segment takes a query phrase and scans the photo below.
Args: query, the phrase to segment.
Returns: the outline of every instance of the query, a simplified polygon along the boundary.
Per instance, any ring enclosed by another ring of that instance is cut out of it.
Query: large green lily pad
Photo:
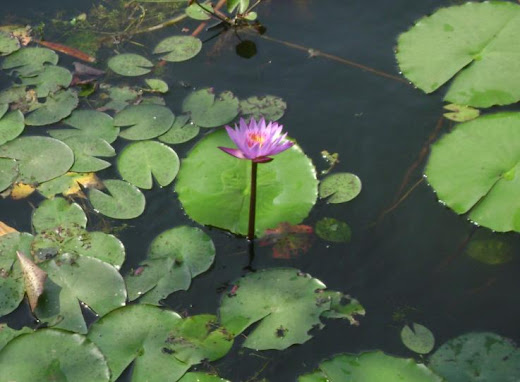
[[[84,303],[96,313],[102,316],[115,309],[124,305],[126,300],[126,289],[123,279],[117,270],[111,265],[92,257],[64,253],[38,265],[48,274],[44,289],[35,313],[40,320],[50,323],[52,326],[80,333],[87,333],[87,328],[80,307],[80,301]]]
[[[52,129],[48,131],[51,136],[61,140],[78,136],[92,138],[100,138],[109,143],[113,143],[117,138],[119,134],[119,129],[113,125],[113,119],[108,114],[93,110],[76,110],[67,118],[62,122],[74,129]]]
[[[59,227],[64,228],[64,227],[77,226],[84,228],[86,228],[87,218],[81,207],[76,203],[70,203],[64,198],[60,197],[43,201],[33,212],[32,221],[33,226],[36,232],[52,229]]]
[[[17,250],[26,255],[30,253],[30,245],[33,238],[31,234],[15,232],[6,235],[0,236],[0,289],[3,293],[0,293],[0,316],[6,315],[18,307],[24,296],[25,290],[20,266],[17,257]]]
[[[481,117],[456,126],[453,131],[445,135],[432,145],[432,151],[425,171],[428,181],[435,190],[439,199],[458,214],[469,213],[468,218],[477,223],[497,231],[520,231],[520,200],[518,196],[520,192],[520,113],[499,113]]]
[[[96,172],[111,166],[111,163],[97,157],[112,157],[116,155],[114,148],[109,143],[103,139],[83,136],[73,136],[62,140],[65,143],[73,150],[75,158],[74,164],[69,171],[80,172]]]
[[[20,49],[4,59],[2,66],[2,69],[13,69],[18,72],[19,75],[24,76],[31,76],[36,74],[44,69],[44,65],[47,64],[56,65],[59,59],[57,54],[52,50],[46,48],[34,47]]]
[[[517,37],[520,33],[520,6],[509,2],[494,1],[481,3],[471,2],[458,6],[440,9],[433,14],[418,21],[416,25],[399,37],[396,56],[402,73],[418,87],[427,93],[433,92],[456,75],[456,77],[445,97],[447,101],[458,104],[479,107],[510,104],[520,100],[520,73],[517,69],[517,64],[520,57],[520,44]]]
[[[230,91],[222,92],[217,99],[212,88],[204,88],[196,91],[187,96],[183,102],[182,108],[184,113],[190,113],[191,119],[197,126],[208,128],[221,126],[232,121],[238,115],[239,109],[239,100]]]
[[[4,158],[0,158],[0,193],[6,189],[14,182],[18,175],[18,166],[16,160],[12,159]]]
[[[66,90],[61,90],[51,94],[46,98],[44,103],[38,103],[34,105],[31,113],[26,116],[25,123],[32,126],[39,126],[48,125],[57,122],[70,115],[77,106],[78,104],[78,97],[76,92],[71,89]]]
[[[25,327],[19,330],[16,330],[11,328],[5,324],[0,324],[0,350],[2,350],[7,344],[9,342],[20,335],[28,333],[32,333],[33,331],[31,328]]]
[[[74,156],[72,150],[65,144],[52,138],[36,136],[29,136],[25,137],[20,137],[12,141],[0,146],[0,157],[11,158],[17,160],[19,173],[17,180],[28,184],[40,183],[57,177],[65,173],[70,169],[74,162]]]
[[[304,343],[312,337],[309,332],[312,328],[321,327],[320,315],[331,308],[331,298],[321,298],[320,294],[316,292],[326,287],[318,280],[291,268],[274,268],[251,273],[236,281],[231,292],[223,297],[219,312],[222,325],[235,335],[240,333],[253,324],[257,323],[255,329],[248,334],[243,346],[258,350],[275,349],[282,350],[294,344]]]
[[[156,381],[177,381],[192,366],[178,360],[172,352],[168,351],[167,343],[171,330],[182,322],[181,317],[174,312],[147,305],[136,304],[115,310],[92,325],[88,336],[101,350],[105,356],[112,374],[111,381],[115,381],[130,364],[134,362],[131,381],[136,382],[155,380]]]
[[[429,359],[429,367],[449,382],[473,382],[496,381],[513,381],[520,380],[520,351],[510,340],[493,333],[469,333],[450,340],[444,344],[433,353]]]
[[[168,107],[151,104],[140,104],[142,105],[129,106],[115,116],[114,121],[114,126],[125,127],[125,129],[120,132],[120,136],[129,140],[144,140],[151,139],[163,134],[170,129],[174,122],[175,116]]]
[[[23,334],[10,341],[0,353],[0,364],[2,364],[2,379],[6,381],[61,381],[88,382],[104,382],[110,380],[110,373],[104,356],[98,348],[84,336],[53,329],[42,329],[29,334]]]
[[[210,267],[214,260],[215,254],[215,248],[211,238],[198,228],[193,227],[181,226],[163,232],[153,240],[148,251],[148,257],[136,270],[128,275],[125,279],[128,291],[129,299],[133,300],[143,295],[140,301],[154,304],[158,304],[160,300],[165,298],[170,294],[176,291],[189,289],[191,283],[191,279],[204,272]]]
[[[429,329],[422,325],[413,322],[413,330],[409,325],[405,325],[401,331],[401,339],[404,345],[410,350],[420,354],[426,354],[430,352],[434,347],[435,343],[434,335]]]
[[[205,137],[196,145],[183,162],[177,179],[176,190],[185,210],[191,218],[200,223],[215,226],[240,234],[246,234],[248,227],[251,161],[237,159],[219,150],[217,146],[235,147],[224,130],[220,130]],[[315,170],[309,158],[296,146],[276,156],[272,162],[258,165],[256,233],[260,237],[265,229],[276,227],[281,221],[297,225],[305,218],[316,201],[317,195],[317,182]]]
[[[127,53],[129,54],[121,54],[113,57],[109,59],[108,63],[108,67],[114,72],[123,76],[138,76],[146,74],[150,72],[154,64],[144,57],[136,54]]]
[[[197,125],[188,122],[190,117],[186,115],[181,115],[176,117],[175,121],[171,128],[164,134],[158,137],[159,141],[169,144],[177,144],[186,142],[192,139],[199,134],[200,129]]]
[[[55,92],[62,88],[67,88],[70,84],[72,80],[72,75],[70,71],[62,67],[50,65],[51,66],[45,66],[43,70],[34,76],[26,77],[22,77],[21,80],[22,85],[30,85],[34,86],[37,97],[46,97],[51,93]]]
[[[94,208],[100,213],[106,216],[118,219],[132,219],[137,217],[144,212],[146,201],[144,196],[139,189],[127,182],[119,180],[114,179],[110,180],[105,180],[104,184],[110,195],[96,189],[91,189],[89,193],[89,198]]]
[[[8,108],[8,104],[0,104],[0,145],[12,140],[19,136],[23,132],[25,124],[23,114],[18,110],[7,113]]]
[[[331,359],[323,362],[318,366],[320,370],[309,375],[299,377],[298,382],[368,382],[443,382],[444,380],[435,374],[423,364],[417,363],[412,359],[399,358],[387,355],[380,351],[373,351],[360,354],[344,354],[338,355]]]
[[[181,35],[179,36],[171,36],[161,41],[155,48],[153,52],[155,54],[163,54],[160,59],[171,62],[179,62],[188,60],[196,56],[200,51],[202,47],[202,43],[199,38],[191,36]]]
[[[144,141],[134,143],[125,147],[118,157],[117,163],[119,171],[123,179],[140,188],[147,189],[151,189],[153,185],[152,175],[156,180],[160,186],[167,186],[173,181],[178,172],[180,164],[179,159],[175,151],[169,147],[159,142],[151,141]]]

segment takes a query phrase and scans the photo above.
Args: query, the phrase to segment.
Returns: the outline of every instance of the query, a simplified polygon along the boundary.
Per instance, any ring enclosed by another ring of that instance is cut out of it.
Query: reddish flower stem
[[[249,217],[248,232],[247,239],[251,241],[254,240],[255,234],[255,228],[256,206],[256,200],[257,178],[257,172],[258,162],[251,161],[252,165],[251,170],[251,183],[250,200]]]

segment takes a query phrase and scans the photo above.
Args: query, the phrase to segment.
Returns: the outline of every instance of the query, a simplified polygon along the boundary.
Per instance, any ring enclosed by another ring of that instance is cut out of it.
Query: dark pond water
[[[416,321],[432,329],[438,344],[469,331],[490,331],[520,341],[518,292],[520,287],[520,262],[517,257],[507,264],[492,266],[475,261],[464,254],[464,245],[470,236],[481,230],[441,205],[424,181],[395,209],[378,220],[382,212],[392,205],[405,175],[424,149],[442,113],[442,91],[428,96],[407,84],[322,57],[309,57],[309,53],[253,36],[258,52],[249,60],[235,54],[236,39],[225,40],[209,40],[198,57],[164,74],[172,89],[166,97],[167,105],[175,109],[189,91],[178,83],[183,81],[196,88],[211,86],[219,91],[230,90],[240,97],[267,94],[277,95],[287,102],[289,108],[281,121],[319,168],[326,167],[319,152],[324,149],[341,154],[338,170],[356,173],[363,182],[362,194],[352,202],[338,205],[317,204],[306,222],[312,224],[322,217],[333,217],[347,222],[354,232],[349,244],[331,244],[318,239],[307,253],[289,260],[274,259],[269,248],[257,247],[253,267],[257,269],[276,267],[295,267],[323,281],[329,288],[346,292],[359,299],[368,312],[358,328],[339,320],[332,320],[307,343],[281,351],[256,352],[241,349],[239,340],[228,355],[210,366],[218,370],[219,375],[232,381],[249,381],[265,379],[272,382],[294,381],[298,375],[313,370],[321,360],[337,353],[380,349],[393,355],[414,356],[401,343],[399,333],[403,323]],[[267,36],[301,45],[364,64],[395,76],[399,75],[393,52],[397,35],[410,27],[416,19],[452,2],[433,0],[410,1],[272,0],[258,7],[260,19],[267,28]],[[209,232],[217,247],[216,262],[209,271],[194,279],[190,291],[173,293],[165,302],[174,310],[191,314],[216,313],[219,305],[219,288],[244,274],[248,259],[246,242],[214,229]],[[171,187],[146,192],[148,206],[145,213],[119,234],[127,250],[127,260],[122,271],[126,272],[144,258],[148,245],[158,233],[174,226],[189,223]],[[23,1],[9,2],[8,13],[36,22],[41,13],[51,14],[60,8],[72,16],[89,8],[91,1]],[[23,201],[0,200],[0,220],[22,231],[31,231],[30,221],[32,206],[40,201],[36,197]],[[24,308],[2,319],[17,327],[33,322]],[[405,190],[421,179],[423,160],[411,174]],[[165,31],[137,40],[146,44],[172,33]],[[516,236],[507,236],[517,252],[520,247]],[[190,147],[190,143],[176,149],[182,158]],[[403,313],[406,321],[396,321],[398,313]],[[108,169],[101,178],[114,176]]]

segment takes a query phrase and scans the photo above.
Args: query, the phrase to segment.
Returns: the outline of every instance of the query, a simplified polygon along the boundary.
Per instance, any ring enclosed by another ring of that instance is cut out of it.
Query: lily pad
[[[120,137],[130,140],[145,140],[153,138],[163,134],[170,129],[174,122],[175,116],[168,107],[151,104],[143,104],[141,105],[129,106],[117,114],[114,119],[114,126],[125,127],[120,133]]]
[[[191,279],[204,272],[210,267],[214,260],[215,254],[215,248],[211,238],[201,230],[193,227],[182,226],[165,231],[154,239],[148,251],[148,257],[137,269],[125,278],[128,290],[129,300],[133,300],[143,295],[141,302],[156,304],[173,292],[181,290],[186,290],[190,287]]]
[[[443,114],[445,118],[457,122],[465,122],[476,118],[480,115],[480,111],[478,109],[472,108],[468,106],[453,104],[449,104],[445,106],[444,105],[444,109],[451,111]]]
[[[147,305],[137,304],[118,309],[110,313],[92,325],[88,337],[92,341],[99,347],[105,356],[112,374],[111,381],[115,381],[128,366],[134,362],[131,380],[137,382],[154,380],[159,381],[178,381],[191,365],[180,361],[175,358],[175,354],[163,350],[173,328],[181,323],[181,317],[174,312]]]
[[[325,240],[333,242],[346,242],[350,241],[351,235],[351,230],[348,224],[333,218],[321,218],[316,224],[316,235]]]
[[[406,324],[401,331],[401,339],[403,343],[407,348],[416,353],[421,354],[426,354],[430,352],[434,347],[435,343],[434,335],[429,329],[422,325],[413,322],[413,329]]]
[[[21,80],[22,85],[31,86],[35,86],[35,89],[37,97],[46,97],[51,93],[55,92],[62,88],[67,88],[70,84],[72,80],[72,75],[70,71],[62,67],[50,65],[51,66],[45,66],[44,69],[33,76],[27,77],[22,77]]]
[[[206,88],[193,92],[187,96],[183,102],[182,108],[184,113],[190,113],[191,119],[197,126],[208,128],[221,126],[232,121],[238,115],[239,109],[239,101],[231,92],[227,91],[222,93],[216,98],[212,88]]]
[[[52,129],[48,131],[49,135],[59,140],[67,139],[73,137],[100,138],[109,143],[113,143],[117,138],[119,134],[119,129],[113,125],[113,119],[108,114],[92,110],[76,110],[66,119],[62,122],[74,129]]]
[[[321,298],[330,298],[331,304],[330,310],[323,313],[321,317],[336,319],[347,319],[351,325],[360,325],[357,320],[358,316],[364,316],[366,312],[363,306],[355,299],[348,295],[335,291],[320,291]]]
[[[40,193],[47,198],[51,198],[59,194],[66,196],[76,196],[85,197],[82,188],[101,188],[101,182],[94,173],[83,173],[67,172],[67,173],[51,180],[40,184],[37,189],[39,193]]]
[[[212,4],[210,2],[206,2],[201,4],[193,3],[187,7],[185,11],[188,16],[193,19],[198,20],[209,20],[214,12]]]
[[[120,154],[117,161],[118,169],[123,179],[140,188],[147,189],[151,189],[153,185],[152,174],[160,186],[168,186],[178,174],[180,164],[179,159],[175,151],[169,147],[159,142],[151,141],[141,141],[127,146]]]
[[[12,140],[19,136],[23,132],[25,124],[23,114],[18,110],[13,111],[7,113],[8,108],[8,104],[0,104],[0,145]]]
[[[110,380],[110,373],[104,356],[97,347],[83,336],[53,329],[42,329],[29,334],[21,335],[10,341],[0,353],[0,362],[2,366],[2,377],[7,381],[64,381],[87,382],[102,382]]]
[[[484,116],[456,126],[454,130],[433,144],[431,154],[425,172],[429,183],[435,190],[439,199],[458,214],[469,213],[468,218],[477,223],[496,231],[520,231],[520,201],[517,197],[520,191],[520,113],[498,113]]]
[[[240,111],[243,116],[256,119],[257,120],[263,117],[267,121],[276,121],[283,116],[287,108],[287,104],[282,98],[270,95],[261,97],[255,96],[240,101]]]
[[[361,180],[355,174],[349,173],[336,173],[328,176],[320,182],[319,189],[320,198],[328,198],[327,203],[339,203],[348,202],[358,196],[361,191]]]
[[[515,247],[511,242],[511,238],[503,235],[499,236],[495,233],[488,231],[480,230],[474,235],[473,235],[465,250],[466,255],[482,263],[492,265],[498,265],[510,262],[515,256]]]
[[[36,232],[40,232],[44,230],[54,229],[58,227],[77,226],[84,228],[86,228],[87,218],[81,207],[76,203],[69,203],[65,198],[55,198],[53,199],[45,200],[34,210],[32,218],[32,224]]]
[[[114,148],[106,141],[104,139],[81,136],[74,136],[61,140],[65,143],[73,150],[75,158],[74,164],[69,171],[80,172],[96,172],[111,166],[110,162],[97,158],[98,157],[112,157],[116,155]]]
[[[207,314],[205,315],[198,315],[186,318],[180,323],[173,327],[166,342],[166,347],[171,350],[177,359],[188,364],[197,364],[205,360],[214,361],[224,356],[230,349],[233,343],[234,337],[224,328],[218,324],[216,316]]]
[[[124,76],[140,76],[149,73],[153,67],[153,63],[144,57],[136,54],[120,54],[109,59],[108,63],[108,67],[113,71],[118,74]]]
[[[0,31],[0,55],[5,56],[10,54],[20,49],[20,43],[18,39],[11,34],[4,31]]]
[[[347,381],[364,382],[443,382],[444,380],[435,374],[423,364],[417,363],[412,359],[399,358],[387,355],[380,351],[373,351],[360,354],[340,354],[329,360],[322,362],[319,366],[320,371],[312,374],[312,378],[302,376],[297,380],[300,382],[321,382],[323,377],[327,382],[343,382]]]
[[[326,287],[320,281],[291,268],[275,268],[250,273],[235,282],[232,293],[225,295],[222,299],[219,312],[222,325],[235,335],[242,333],[247,328],[257,322],[255,329],[248,334],[243,346],[258,350],[275,349],[282,350],[294,344],[302,344],[311,338],[309,331],[316,327],[323,327],[320,318],[321,314],[330,309],[331,299],[321,299],[317,291]]]
[[[17,163],[14,159],[0,158],[0,192],[1,192],[8,188],[15,180],[18,176],[18,167]]]
[[[56,65],[59,59],[57,54],[52,50],[45,48],[31,47],[21,49],[13,53],[4,59],[2,66],[2,69],[13,69],[21,76],[28,77],[36,74],[44,70],[44,65],[47,64]]]
[[[32,108],[36,109],[26,116],[25,123],[32,126],[39,126],[48,125],[60,121],[71,114],[78,104],[78,98],[77,94],[74,90],[68,89],[70,90],[61,90],[55,93],[49,95],[44,103],[38,103]]]
[[[469,3],[440,9],[432,15],[419,20],[416,25],[399,37],[396,56],[403,74],[418,87],[427,93],[433,92],[452,78],[456,76],[445,98],[448,102],[478,107],[486,107],[509,104],[520,100],[520,76],[516,64],[520,57],[520,48],[517,37],[520,32],[520,6],[509,2],[498,2]]]
[[[175,121],[171,128],[164,134],[158,137],[159,140],[165,143],[170,144],[177,144],[186,142],[192,139],[198,135],[200,130],[199,126],[189,122],[189,116],[185,115],[181,115],[176,117]]]
[[[27,327],[23,327],[23,328],[19,330],[15,330],[7,326],[7,324],[0,324],[0,350],[2,350],[8,342],[22,334],[31,333],[33,332],[33,330]]]
[[[96,189],[90,190],[89,198],[94,208],[103,215],[117,219],[132,219],[141,215],[144,211],[146,201],[144,195],[134,186],[127,182],[113,179],[114,180],[105,180],[104,184],[111,195],[102,192]]]
[[[65,173],[70,169],[74,162],[74,156],[72,150],[65,144],[52,138],[36,136],[28,136],[26,137],[20,137],[12,141],[0,146],[0,157],[11,158],[17,160],[19,172],[18,181],[29,184],[33,184],[43,182],[59,176]]]
[[[23,282],[22,273],[17,257],[17,250],[28,255],[30,252],[30,245],[33,238],[31,234],[14,232],[0,236],[0,289],[3,293],[0,293],[0,316],[6,315],[16,309],[23,299],[25,291]]]
[[[73,255],[65,253],[40,264],[40,268],[47,272],[48,276],[44,290],[35,313],[40,320],[51,324],[52,326],[80,333],[87,333],[87,327],[80,308],[80,301],[87,305],[97,314],[102,316],[119,307],[125,305],[126,297],[126,289],[123,279],[117,270],[111,265],[92,257]]]
[[[196,56],[200,51],[202,47],[202,41],[196,37],[181,35],[179,36],[171,36],[161,41],[155,48],[153,52],[155,54],[162,54],[167,53],[166,55],[162,55],[160,59],[171,62],[179,62],[188,60]]]
[[[437,349],[429,358],[429,367],[446,380],[452,382],[511,381],[520,379],[520,351],[510,340],[493,333],[469,333],[450,340]]]
[[[155,92],[164,93],[168,92],[169,88],[167,83],[165,81],[158,79],[146,79],[145,81],[147,85],[151,88],[151,90]]]
[[[176,190],[187,214],[197,222],[222,228],[238,234],[246,234],[248,225],[250,190],[250,161],[236,159],[220,151],[217,146],[234,147],[225,131],[220,130],[205,137],[195,146],[183,162],[177,178]],[[258,165],[256,233],[259,237],[266,229],[275,227],[282,222],[298,224],[306,217],[317,199],[317,184],[315,168],[297,145],[280,154],[271,162]]]
[[[97,110],[102,111],[113,110],[117,112],[122,110],[129,105],[137,102],[140,97],[140,93],[134,89],[130,87],[126,86],[120,87],[107,87],[109,102]],[[0,94],[0,101],[1,99],[1,92]]]

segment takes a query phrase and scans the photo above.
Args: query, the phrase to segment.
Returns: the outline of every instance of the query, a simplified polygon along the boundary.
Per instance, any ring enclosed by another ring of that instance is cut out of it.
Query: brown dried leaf
[[[17,230],[0,221],[0,236],[2,236],[11,233],[18,232]]]
[[[44,288],[45,281],[47,277],[47,273],[41,269],[31,260],[18,250],[17,252],[17,256],[21,266],[24,280],[26,294],[28,298],[31,311],[34,311],[37,306],[38,299],[43,292]]]

